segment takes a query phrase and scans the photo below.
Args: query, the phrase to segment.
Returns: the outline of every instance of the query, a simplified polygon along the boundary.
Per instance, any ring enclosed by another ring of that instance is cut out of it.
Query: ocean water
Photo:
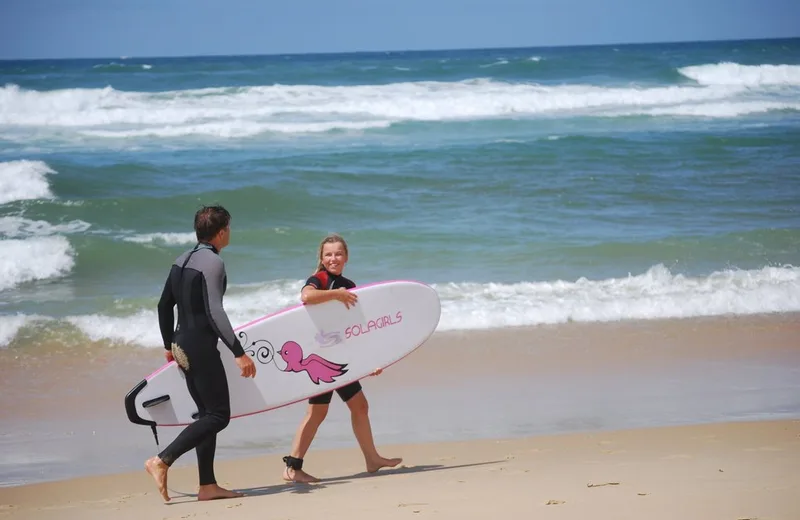
[[[307,55],[147,58],[0,62],[0,286],[0,347],[21,349],[96,343],[144,348],[160,346],[155,306],[171,261],[194,242],[191,218],[200,204],[221,203],[233,214],[233,241],[222,253],[230,276],[226,305],[235,325],[298,302],[300,284],[313,270],[318,242],[328,231],[342,233],[352,252],[346,273],[359,283],[398,278],[422,280],[438,289],[444,307],[439,330],[576,322],[800,311],[800,39],[583,47]]]

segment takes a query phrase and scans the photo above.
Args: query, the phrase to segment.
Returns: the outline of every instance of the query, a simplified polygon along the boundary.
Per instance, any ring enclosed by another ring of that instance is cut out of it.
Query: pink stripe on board
[[[234,328],[234,332],[238,331],[273,317],[304,306],[305,304],[302,303],[277,311]],[[390,280],[375,282],[355,287],[354,291],[370,287],[390,284],[393,283],[409,283],[428,286],[428,285],[418,281],[398,279],[396,280]],[[169,362],[164,365],[146,377],[145,379],[148,380],[168,368],[168,367],[175,362]],[[267,410],[265,410],[253,413],[260,413]]]

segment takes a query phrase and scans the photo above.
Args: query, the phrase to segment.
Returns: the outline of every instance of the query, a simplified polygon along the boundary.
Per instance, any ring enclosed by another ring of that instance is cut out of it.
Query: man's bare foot
[[[319,479],[309,474],[302,470],[296,470],[288,467],[284,469],[283,475],[283,479],[286,481],[298,483],[312,483],[319,482]]]
[[[155,481],[159,492],[161,495],[164,501],[170,501],[170,498],[168,494],[167,483],[167,473],[169,468],[161,459],[156,456],[149,459],[145,462],[145,468]]]
[[[368,473],[374,473],[382,468],[387,467],[394,467],[402,462],[402,458],[393,458],[389,459],[381,457],[374,460],[368,461],[366,464]]]
[[[236,492],[223,488],[216,484],[210,484],[208,485],[203,485],[199,487],[198,496],[198,501],[205,501],[219,499],[237,498],[244,496],[243,493]]]

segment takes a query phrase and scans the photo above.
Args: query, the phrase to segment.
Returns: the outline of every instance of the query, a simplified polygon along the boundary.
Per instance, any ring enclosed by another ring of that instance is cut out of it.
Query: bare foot
[[[402,462],[402,458],[393,458],[389,459],[381,457],[371,461],[367,461],[367,471],[370,473],[374,473],[382,468],[387,467],[394,467]]]
[[[170,498],[168,494],[167,483],[167,473],[169,468],[161,459],[156,456],[149,459],[145,462],[145,468],[155,481],[159,491],[164,501],[170,501]]]
[[[319,479],[309,474],[302,470],[296,470],[292,468],[286,467],[283,473],[283,479],[287,481],[298,483],[310,483],[319,482]]]
[[[209,485],[204,485],[199,487],[198,496],[198,501],[205,501],[219,499],[237,498],[244,496],[243,493],[236,492],[223,488],[216,484],[211,484]]]

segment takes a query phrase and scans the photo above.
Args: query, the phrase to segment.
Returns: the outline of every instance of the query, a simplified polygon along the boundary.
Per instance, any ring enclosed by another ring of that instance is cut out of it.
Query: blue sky
[[[0,0],[0,59],[253,54],[569,45],[613,43],[787,37],[800,36],[800,0],[403,0],[392,2],[381,0],[299,1],[259,0]]]

